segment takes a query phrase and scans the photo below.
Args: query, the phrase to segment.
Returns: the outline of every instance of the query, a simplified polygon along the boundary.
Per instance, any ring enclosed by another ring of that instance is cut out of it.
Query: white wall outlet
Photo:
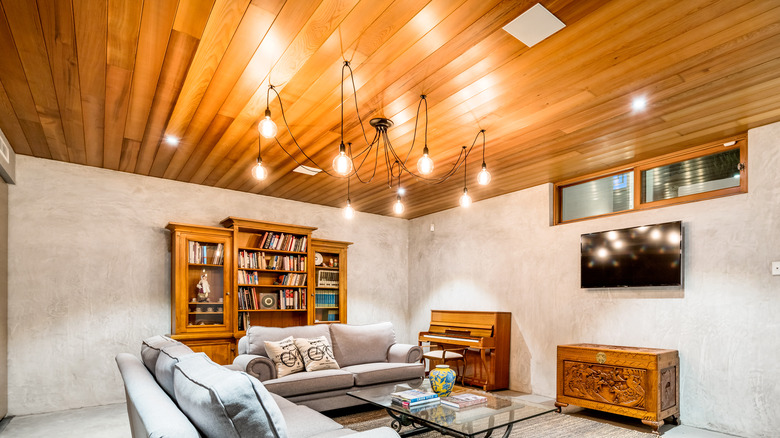
[[[772,275],[775,276],[779,276],[780,274],[780,261],[774,261],[776,262],[772,262]]]

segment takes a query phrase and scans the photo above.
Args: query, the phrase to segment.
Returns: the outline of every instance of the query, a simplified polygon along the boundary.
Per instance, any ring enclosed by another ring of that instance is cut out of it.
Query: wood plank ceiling
[[[331,206],[345,205],[347,181],[320,174],[312,177],[290,172],[297,165],[275,143],[263,142],[263,159],[270,169],[270,178],[261,183],[250,177],[258,149],[257,122],[263,117],[269,81],[279,90],[289,126],[306,153],[328,168],[340,141],[340,82],[343,59],[352,62],[361,118],[390,117],[396,125],[388,131],[394,147],[406,154],[414,132],[414,117],[420,94],[428,95],[429,119],[428,143],[439,175],[448,169],[463,145],[470,144],[480,128],[487,131],[486,161],[494,179],[487,187],[475,185],[482,151],[475,149],[468,162],[469,191],[476,201],[548,182],[562,180],[730,136],[780,119],[780,3],[776,0],[610,0],[541,0],[568,27],[530,49],[501,29],[537,1],[461,0],[1,0],[0,19],[0,126],[16,153]],[[407,219],[457,206],[463,185],[462,169],[458,176],[435,186],[403,177]],[[352,205],[359,211],[391,216],[395,193],[386,185],[384,162],[372,184],[351,184]],[[358,147],[364,143],[348,85],[345,89],[345,139]],[[269,107],[280,127],[279,141],[290,149],[292,140],[284,129],[277,100]],[[629,104],[636,95],[648,98],[648,110],[634,113]],[[176,147],[162,140],[167,134],[182,139]],[[415,163],[422,150],[412,151],[408,163]]]

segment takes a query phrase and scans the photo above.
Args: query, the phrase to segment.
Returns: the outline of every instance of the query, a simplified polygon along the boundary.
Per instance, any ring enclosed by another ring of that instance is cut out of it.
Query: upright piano
[[[427,345],[448,348],[461,347],[466,348],[465,361],[464,383],[482,387],[486,390],[508,389],[509,379],[509,364],[511,329],[511,312],[457,311],[432,310],[429,330],[418,333],[418,344],[422,346]]]

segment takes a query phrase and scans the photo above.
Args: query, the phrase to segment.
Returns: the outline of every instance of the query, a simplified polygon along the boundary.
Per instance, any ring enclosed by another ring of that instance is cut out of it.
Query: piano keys
[[[418,334],[418,344],[422,346],[426,344],[447,348],[466,347],[464,383],[481,387],[485,390],[507,389],[509,381],[509,363],[511,328],[511,312],[458,311],[432,310],[429,330]]]

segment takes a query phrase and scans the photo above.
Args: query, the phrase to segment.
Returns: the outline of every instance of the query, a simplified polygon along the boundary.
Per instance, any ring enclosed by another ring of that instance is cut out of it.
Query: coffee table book
[[[441,403],[446,406],[457,409],[487,403],[487,397],[477,395],[468,393],[461,393],[441,398]]]

